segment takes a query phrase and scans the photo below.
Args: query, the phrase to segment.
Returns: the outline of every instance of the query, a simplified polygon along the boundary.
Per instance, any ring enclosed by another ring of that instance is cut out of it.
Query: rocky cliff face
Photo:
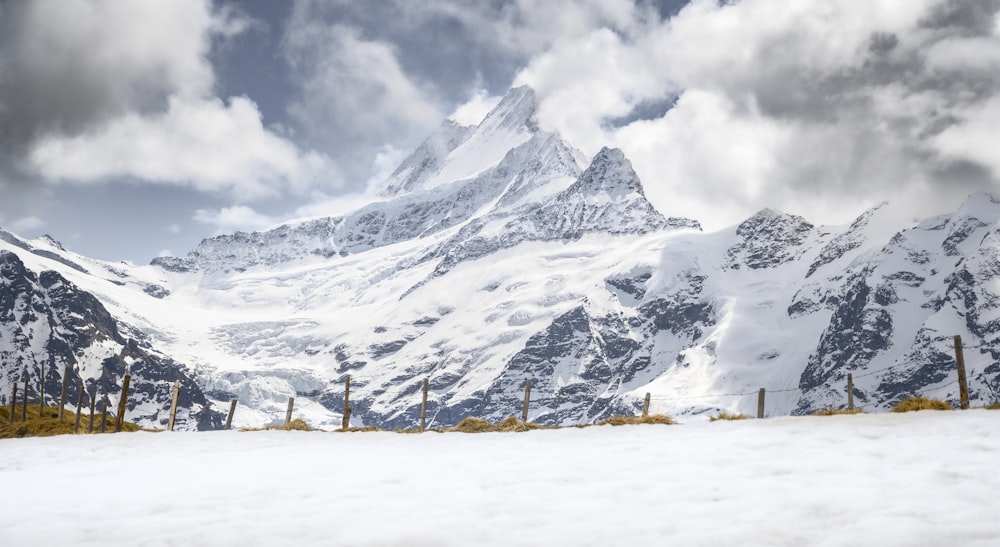
[[[169,399],[174,381],[179,380],[182,386],[176,429],[212,429],[221,426],[220,415],[212,410],[199,385],[185,369],[166,356],[155,352],[139,333],[119,325],[97,298],[75,286],[56,271],[48,270],[36,273],[27,268],[14,252],[0,250],[0,385],[10,386],[16,383],[20,386],[28,379],[30,401],[39,401],[39,385],[47,405],[58,405],[67,366],[69,371],[67,401],[74,404],[82,388],[87,403],[94,394],[98,401],[108,401],[112,411],[116,408],[121,390],[121,379],[127,371],[132,375],[128,408],[129,418],[147,425],[165,426],[169,410]],[[4,391],[4,404],[9,404],[10,389]]]

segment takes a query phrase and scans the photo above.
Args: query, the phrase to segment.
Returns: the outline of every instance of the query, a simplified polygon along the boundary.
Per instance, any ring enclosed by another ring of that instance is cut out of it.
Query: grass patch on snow
[[[541,429],[550,429],[550,427],[532,423],[530,422],[523,422],[519,420],[514,416],[512,416],[496,424],[497,431],[512,432],[520,432]]]
[[[667,425],[671,425],[675,423],[670,417],[660,414],[654,414],[646,417],[636,416],[614,416],[600,421],[595,424],[600,426],[607,425],[617,426],[626,425],[654,424]]]
[[[272,430],[291,431],[316,431],[308,425],[304,420],[297,418],[290,421],[287,425],[277,426],[269,426],[261,428],[246,427],[242,427],[238,430],[241,432],[268,431]]]
[[[366,426],[362,427],[349,427],[346,429],[341,428],[333,431],[345,433],[354,432],[375,432],[382,431],[378,427],[374,426]]]
[[[710,422],[721,421],[731,421],[749,419],[749,416],[741,412],[735,413],[721,412],[716,415],[709,418]]]
[[[925,410],[953,410],[952,406],[944,401],[926,398],[921,396],[913,396],[904,400],[890,410],[897,413]]]
[[[996,402],[985,406],[985,409],[990,410],[1000,410],[1000,402]]]
[[[472,417],[468,417],[460,421],[454,428],[449,431],[454,431],[468,433],[477,433],[495,431],[494,426],[486,420]]]
[[[62,422],[58,421],[58,408],[45,407],[40,415],[38,404],[29,404],[27,411],[27,421],[21,422],[22,405],[17,405],[15,409],[15,420],[13,424],[9,423],[10,406],[0,407],[0,439],[7,438],[40,437],[68,434],[73,434],[75,419],[75,411],[65,410]],[[87,434],[89,422],[89,411],[81,414],[80,434]],[[129,422],[123,422],[122,432],[133,432],[143,430],[139,425]],[[95,414],[95,433],[99,433],[100,414]],[[112,433],[114,429],[114,420],[109,416],[107,431]]]
[[[523,422],[512,416],[496,424],[493,424],[486,420],[472,417],[467,417],[461,421],[454,427],[442,431],[449,432],[477,433],[492,432],[521,432],[542,429],[554,429],[554,428],[528,422]]]
[[[813,413],[813,416],[820,416],[843,415],[847,415],[862,414],[865,412],[857,407],[853,409],[823,409]]]

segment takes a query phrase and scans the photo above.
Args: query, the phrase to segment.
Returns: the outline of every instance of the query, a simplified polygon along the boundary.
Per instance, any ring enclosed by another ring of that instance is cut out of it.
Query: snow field
[[[994,515],[1000,480],[994,468],[1000,452],[1000,412],[974,411],[787,418],[665,426],[598,427],[509,434],[435,434],[263,432],[156,433],[7,440],[0,442],[0,480],[7,494],[0,505],[0,545],[418,545],[434,546],[495,545],[996,545],[1000,538],[1000,522]]]

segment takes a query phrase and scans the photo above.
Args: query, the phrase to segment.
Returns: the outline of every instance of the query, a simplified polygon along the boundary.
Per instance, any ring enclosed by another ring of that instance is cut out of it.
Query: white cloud
[[[335,195],[327,195],[317,192],[308,203],[297,208],[292,214],[288,215],[288,219],[295,219],[309,217],[334,217],[350,213],[372,202],[371,196],[365,193],[358,193]]]
[[[474,93],[473,97],[466,102],[458,106],[448,118],[461,125],[478,125],[485,117],[499,102],[503,96],[490,96],[489,92],[482,88]]]
[[[672,214],[683,214],[687,211],[698,210],[697,218],[704,223],[717,226],[745,214],[746,204],[766,202],[776,196],[769,194],[769,184],[783,160],[778,152],[787,146],[793,132],[787,126],[763,116],[758,112],[742,112],[726,98],[709,92],[694,90],[684,94],[673,108],[662,119],[634,122],[611,135],[613,145],[626,150],[635,168],[645,174],[643,180],[648,193],[656,197],[665,211]],[[711,202],[711,208],[703,206]]]
[[[534,86],[542,100],[537,117],[544,128],[556,130],[589,155],[608,143],[622,148],[631,159],[653,202],[667,214],[694,216],[711,229],[737,222],[761,207],[777,207],[819,222],[842,222],[882,199],[905,200],[922,215],[953,205],[978,185],[997,187],[997,169],[991,181],[975,180],[975,170],[950,169],[948,157],[997,166],[989,151],[991,123],[997,123],[989,97],[1000,97],[1000,80],[994,77],[996,33],[978,36],[951,12],[970,7],[942,0],[885,0],[859,3],[852,0],[804,2],[694,0],[668,22],[652,18],[647,10],[622,11],[633,20],[612,25],[605,19],[591,19],[535,55],[516,81]],[[680,96],[672,110],[660,117],[615,123],[649,104],[665,104],[674,96]]]
[[[927,61],[929,67],[940,72],[945,72],[973,70],[991,70],[996,71],[1000,66],[1000,37],[995,35],[988,37],[964,38],[950,38],[934,44],[927,52]]]
[[[115,1],[107,0],[43,0],[23,4],[11,11],[13,32],[4,39],[6,84],[0,91],[3,122],[26,140],[26,166],[49,181],[89,184],[101,183],[113,178],[189,187],[200,191],[229,194],[243,201],[302,191],[311,186],[335,187],[339,181],[330,159],[317,152],[304,150],[262,125],[257,105],[242,96],[224,101],[215,96],[215,74],[209,58],[214,43],[245,31],[254,23],[227,6],[216,9],[210,0],[178,0],[167,3],[151,0]]]
[[[306,131],[306,136],[314,145],[331,150],[350,149],[354,158],[342,154],[339,159],[348,164],[345,168],[354,172],[367,171],[375,154],[386,145],[410,147],[439,124],[444,114],[431,85],[423,84],[404,71],[392,46],[387,43],[363,38],[355,28],[325,21],[312,15],[309,2],[298,3],[286,31],[283,47],[286,58],[293,69],[300,94],[289,106],[288,111]]]
[[[197,222],[214,227],[216,234],[231,232],[239,230],[259,230],[276,224],[275,219],[262,214],[247,206],[235,206],[218,209],[198,209],[192,219]]]
[[[46,226],[46,222],[38,217],[32,216],[26,216],[13,220],[9,225],[10,230],[18,234],[33,233],[41,229]]]
[[[992,172],[994,177],[1000,180],[1000,156],[997,152],[996,142],[1000,125],[1000,95],[987,102],[968,109],[962,112],[962,121],[958,124],[950,127],[935,137],[932,142],[943,155],[948,158],[970,160],[988,167]]]
[[[273,134],[262,126],[260,113],[253,102],[243,97],[232,98],[227,105],[216,99],[182,99],[172,96],[166,112],[154,115],[129,114],[115,119],[94,130],[72,137],[48,137],[37,143],[30,157],[31,164],[48,179],[94,184],[111,177],[135,177],[157,183],[186,186],[205,192],[226,193],[241,201],[304,191],[311,183],[335,177],[329,158],[314,152],[302,152],[292,143]]]
[[[381,187],[381,185],[412,152],[411,150],[402,149],[388,144],[380,149],[375,155],[371,169],[372,173],[365,186],[367,194]]]

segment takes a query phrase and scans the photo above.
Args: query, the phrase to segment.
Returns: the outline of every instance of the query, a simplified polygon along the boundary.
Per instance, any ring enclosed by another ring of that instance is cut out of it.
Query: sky
[[[605,146],[620,147],[631,160],[655,206],[666,215],[697,218],[708,231],[730,226],[765,206],[804,216],[814,223],[840,224],[883,200],[894,201],[913,218],[948,211],[974,191],[1000,191],[1000,156],[993,145],[1000,122],[1000,0],[815,0],[791,3],[778,0],[471,0],[275,1],[175,0],[0,0],[0,227],[29,238],[48,233],[71,250],[97,258],[145,263],[160,254],[184,255],[204,237],[240,230],[262,229],[295,217],[339,214],[367,201],[367,193],[447,117],[473,124],[513,85],[531,85],[539,96],[538,122],[590,156]]]

